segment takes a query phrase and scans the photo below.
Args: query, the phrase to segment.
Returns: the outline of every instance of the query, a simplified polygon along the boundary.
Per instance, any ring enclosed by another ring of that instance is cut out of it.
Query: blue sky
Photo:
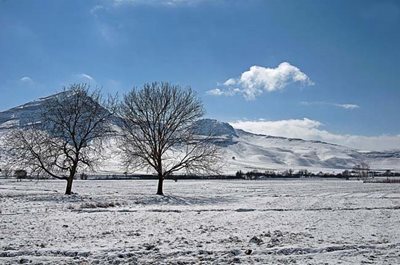
[[[72,82],[88,82],[95,86],[101,86],[105,92],[122,94],[134,86],[153,81],[168,81],[195,89],[204,102],[208,117],[230,122],[237,127],[262,133],[329,141],[363,149],[383,149],[400,148],[400,1],[332,1],[204,0],[86,0],[44,0],[40,1],[2,0],[0,4],[0,111],[58,91]]]

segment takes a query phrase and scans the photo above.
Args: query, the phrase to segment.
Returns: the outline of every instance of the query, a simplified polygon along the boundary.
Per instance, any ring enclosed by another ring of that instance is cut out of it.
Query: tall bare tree
[[[362,163],[357,164],[353,167],[353,171],[354,170],[358,173],[358,177],[361,179],[366,180],[368,178],[370,171],[370,167],[368,163],[364,161],[360,162]]]
[[[200,101],[190,88],[186,89],[167,83],[153,83],[144,85],[142,89],[134,89],[125,95],[120,105],[119,112],[122,119],[121,147],[125,164],[129,167],[154,170],[158,176],[157,195],[163,195],[163,182],[165,178],[178,171],[184,170],[188,172],[215,172],[219,159],[219,153],[216,145],[211,142],[209,137],[199,136],[195,133],[195,123],[204,115],[204,110]]]
[[[66,194],[71,194],[73,180],[80,168],[93,168],[96,163],[96,159],[101,155],[102,139],[112,132],[110,120],[115,112],[115,105],[111,100],[103,101],[99,91],[90,92],[87,84],[73,84],[60,93],[46,99],[41,107],[39,119],[23,127],[13,130],[7,137],[6,143],[9,148],[8,153],[17,167],[29,169],[34,174],[45,174],[58,179],[67,180]]]

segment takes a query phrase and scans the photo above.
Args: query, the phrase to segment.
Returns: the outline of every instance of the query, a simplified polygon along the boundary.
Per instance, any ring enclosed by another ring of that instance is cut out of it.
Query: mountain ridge
[[[215,144],[219,145],[223,151],[224,155],[225,171],[231,173],[240,170],[263,169],[286,169],[290,168],[297,169],[320,170],[320,169],[331,170],[337,170],[350,169],[355,165],[361,162],[367,162],[374,168],[400,168],[400,151],[380,152],[376,151],[368,152],[363,152],[344,146],[316,140],[306,140],[298,138],[290,138],[260,134],[251,133],[241,129],[236,129],[229,123],[207,118],[198,121],[195,125],[195,129],[199,135],[210,135],[216,139]],[[40,109],[43,103],[60,94],[60,93],[48,96],[20,105],[5,111],[0,112],[0,132],[5,132],[10,129],[20,127],[25,125],[29,122],[40,120]],[[116,168],[115,164],[108,166]]]

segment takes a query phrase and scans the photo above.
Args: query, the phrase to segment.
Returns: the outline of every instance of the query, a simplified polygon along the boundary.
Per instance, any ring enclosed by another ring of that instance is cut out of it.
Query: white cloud
[[[390,135],[368,136],[359,135],[339,134],[332,133],[321,128],[324,125],[318,121],[305,118],[303,119],[294,119],[274,121],[266,121],[262,120],[250,121],[241,121],[229,122],[235,128],[242,129],[254,133],[276,136],[305,139],[306,140],[317,140],[341,145],[362,150],[370,150],[379,151],[395,149],[400,149],[400,135]]]
[[[220,90],[222,89],[216,88],[215,89],[209,90],[207,92],[208,95],[219,96],[224,95],[224,91]]]
[[[113,22],[108,20],[104,20],[102,15],[108,12],[112,9],[119,6],[114,4],[111,0],[110,2],[105,2],[101,5],[96,5],[92,7],[89,11],[94,18],[97,33],[101,39],[105,41],[105,43],[112,45],[118,44],[121,40],[121,29],[123,26],[123,24],[117,20]]]
[[[222,90],[219,88],[214,88],[216,89],[209,90],[206,92],[208,95],[217,96],[233,96],[242,92],[241,91],[239,88],[233,88]]]
[[[335,104],[335,106],[346,109],[355,109],[360,108],[360,106],[356,104]]]
[[[91,76],[87,74],[83,73],[79,74],[78,74],[75,76],[79,79],[84,80],[82,81],[96,82],[94,78]]]
[[[352,104],[346,103],[347,104],[334,103],[321,101],[307,102],[309,101],[304,101],[299,103],[306,106],[318,105],[322,105],[338,107],[344,109],[348,110],[352,110],[360,108],[360,106],[356,104]]]
[[[19,81],[25,83],[31,84],[33,83],[33,79],[32,78],[28,76],[25,76],[21,78],[20,77]]]
[[[312,85],[314,84],[309,77],[298,68],[287,62],[283,62],[275,68],[268,68],[260,66],[251,66],[249,70],[242,73],[239,78],[230,78],[224,82],[222,86],[223,87],[218,89],[222,91],[231,90],[235,87],[239,88],[238,92],[239,92],[248,100],[253,100],[257,96],[263,93],[264,91],[271,92],[283,89],[290,84],[294,83],[298,83],[302,85]],[[230,93],[222,93],[218,95],[230,95]]]
[[[226,86],[231,86],[236,84],[236,80],[233,78],[231,78],[227,80],[222,84]]]

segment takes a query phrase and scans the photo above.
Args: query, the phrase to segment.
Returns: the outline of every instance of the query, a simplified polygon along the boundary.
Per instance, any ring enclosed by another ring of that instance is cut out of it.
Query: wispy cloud
[[[251,66],[249,70],[244,72],[237,78],[230,78],[223,83],[221,87],[208,91],[208,94],[218,96],[228,96],[237,94],[241,94],[248,100],[254,100],[256,97],[264,92],[271,92],[281,90],[293,83],[298,83],[302,85],[312,85],[314,84],[309,77],[298,68],[287,62],[283,62],[275,68],[270,68],[259,66]]]
[[[95,16],[97,16],[97,13],[102,10],[103,10],[107,9],[102,5],[97,5],[93,6],[90,10],[90,14],[91,14]]]
[[[348,103],[344,104],[328,102],[320,101],[315,101],[311,102],[305,101],[303,101],[299,104],[306,106],[327,106],[332,106],[348,110],[352,110],[360,108],[360,106],[356,104],[350,104]]]
[[[83,79],[89,81],[95,82],[95,79],[91,76],[87,74],[84,73],[78,74],[75,76],[81,79]]]
[[[99,23],[98,26],[98,31],[100,35],[107,43],[112,44],[116,43],[118,39],[116,29],[112,26],[108,24],[104,23]]]
[[[133,5],[158,5],[169,6],[173,7],[185,5],[193,5],[197,4],[201,2],[210,1],[208,0],[114,0],[112,1],[114,6]]]
[[[84,73],[79,73],[81,74],[76,74],[72,76],[72,80],[66,83],[77,82],[84,83],[88,83],[90,85],[95,85],[97,84],[97,80],[96,82],[95,78],[88,74]]]
[[[356,104],[334,104],[335,106],[346,109],[355,109],[360,108],[360,106]]]
[[[217,96],[233,96],[241,93],[241,90],[238,88],[232,88],[226,89],[214,88],[216,89],[209,90],[206,92],[208,95]]]
[[[33,84],[34,82],[32,78],[28,76],[24,76],[18,80],[20,81],[20,82],[28,84]]]
[[[272,121],[259,120],[249,121],[250,120],[230,122],[233,127],[245,130],[254,133],[276,136],[305,139],[306,140],[317,140],[341,145],[363,150],[380,151],[385,150],[400,149],[400,135],[390,135],[368,136],[359,135],[341,134],[333,133],[323,129],[324,124],[318,121],[306,118],[301,119],[295,119]]]
[[[213,2],[210,0],[110,0],[108,1],[104,1],[100,4],[95,5],[89,10],[90,14],[97,18],[98,18],[100,12],[104,11],[108,11],[112,9],[128,7],[143,6],[152,6],[156,7],[160,6],[165,7],[186,7],[195,6],[203,2]]]

